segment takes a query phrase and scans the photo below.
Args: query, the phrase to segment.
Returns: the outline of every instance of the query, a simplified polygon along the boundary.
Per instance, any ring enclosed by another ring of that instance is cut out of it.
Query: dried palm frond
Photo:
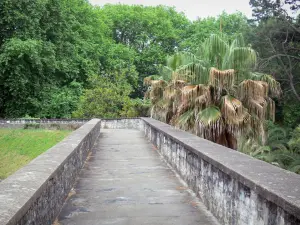
[[[221,111],[223,116],[226,121],[227,124],[234,124],[239,125],[239,124],[247,122],[248,118],[249,120],[249,115],[246,109],[243,107],[242,102],[231,96],[227,95],[225,96],[224,96],[222,100],[222,104]]]
[[[184,87],[185,83],[184,81],[180,80],[172,80],[165,88],[163,94],[163,98],[168,101],[172,103],[172,110],[173,114],[176,114],[179,107],[181,103],[181,97],[182,93],[181,89]]]
[[[175,88],[179,88],[179,89],[183,88],[186,84],[187,83],[183,80],[174,79],[173,78],[172,83],[174,87]]]
[[[222,71],[215,68],[211,68],[210,70],[210,74],[209,81],[211,85],[220,90],[225,89],[229,90],[230,89],[233,87],[235,79],[235,72],[233,69],[227,70]]]
[[[182,102],[187,102],[191,103],[195,101],[196,97],[198,97],[198,90],[199,86],[197,85],[189,85],[182,88]]]
[[[154,104],[160,100],[163,96],[163,92],[164,88],[167,84],[164,80],[152,80],[151,82],[150,99],[153,104]]]
[[[250,113],[254,113],[260,120],[263,120],[267,118],[274,118],[275,111],[274,110],[274,103],[268,96],[268,92],[269,88],[267,83],[263,81],[245,80],[240,85],[240,91],[239,89],[240,98],[244,103],[247,107]]]
[[[280,88],[280,83],[275,80],[275,78],[270,75],[266,74],[259,73],[255,72],[256,73],[250,73],[250,79],[255,80],[263,81],[267,83],[268,85],[270,94],[274,97],[279,97],[282,93],[281,86]]]
[[[198,85],[198,92],[197,96],[195,100],[195,105],[196,107],[201,109],[205,106],[211,105],[212,101],[211,91],[210,90],[210,86],[200,85],[202,84]]]
[[[267,83],[262,81],[249,80],[245,80],[239,85],[240,87],[240,96],[242,99],[249,98],[255,98],[260,97],[264,98],[267,97],[268,93],[268,85]]]
[[[217,138],[223,133],[224,129],[224,124],[220,110],[217,107],[211,106],[199,112],[196,116],[195,130],[197,135],[206,139],[216,142]]]
[[[247,133],[248,130],[250,125],[250,115],[247,110],[242,104],[239,100],[231,96],[225,95],[222,99],[222,105],[221,109],[222,115],[226,124],[226,131],[236,136],[238,136],[243,133]]]
[[[185,81],[179,80],[173,80],[165,87],[164,92],[164,98],[170,100],[170,101],[174,101],[176,97],[181,95],[181,90],[185,85]]]
[[[145,77],[144,80],[144,85],[147,86],[151,86],[152,85],[152,81],[157,80],[161,80],[161,76],[155,75],[150,75],[152,76]]]
[[[176,127],[180,129],[182,129],[186,131],[192,131],[194,127],[195,121],[195,113],[193,109],[191,109],[181,115],[179,117],[176,122]]]
[[[154,104],[151,110],[151,117],[167,123],[170,121],[173,115],[171,108],[172,104],[171,102],[161,99],[157,101],[156,104]]]
[[[267,113],[267,118],[265,119],[268,119],[274,122],[275,120],[275,111],[276,107],[275,103],[271,98],[267,98],[267,103],[268,101],[267,106],[268,104]]]

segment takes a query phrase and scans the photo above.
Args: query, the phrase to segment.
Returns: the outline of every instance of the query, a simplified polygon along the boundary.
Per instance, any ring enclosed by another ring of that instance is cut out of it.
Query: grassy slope
[[[3,179],[10,175],[39,155],[60,141],[72,131],[60,130],[34,130],[12,129],[0,129],[0,179]]]

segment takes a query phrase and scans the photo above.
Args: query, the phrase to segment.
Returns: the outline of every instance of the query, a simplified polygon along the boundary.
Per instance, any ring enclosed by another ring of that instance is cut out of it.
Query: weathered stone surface
[[[264,162],[200,138],[194,135],[175,129],[168,125],[149,118],[142,118],[145,122],[145,134],[158,149],[165,158],[189,185],[206,206],[219,220],[222,224],[241,225],[246,225],[250,224],[257,225],[263,224],[268,225],[275,225],[280,224],[293,225],[300,224],[300,176],[296,174],[276,167]]]
[[[0,122],[0,128],[24,129],[45,129],[60,130],[64,129],[71,130],[76,130],[87,122],[89,122],[87,120],[83,120],[65,119],[32,119],[34,120],[28,119],[22,119],[24,120],[19,119],[7,120],[1,119]]]
[[[43,154],[39,156],[27,165],[0,183],[0,224],[3,225],[50,225],[58,214],[64,202],[66,197],[71,189],[80,170],[83,166],[86,158],[100,132],[100,120],[95,119],[90,121],[67,137],[61,142],[53,147]]]
[[[85,123],[89,121],[88,119],[0,119],[0,124],[4,124],[8,123],[19,124],[17,123],[21,124],[38,123]]]
[[[143,130],[143,121],[139,118],[133,118],[129,119],[123,118],[125,119],[107,119],[101,120],[101,128],[108,129],[134,129]]]
[[[105,225],[109,224],[120,225],[166,225],[170,224],[175,225],[214,225],[219,223],[206,209],[183,183],[179,181],[175,174],[162,159],[153,145],[146,140],[142,131],[130,129],[102,129],[100,138],[94,147],[92,155],[80,174],[72,195],[66,203],[59,217],[59,224],[64,225]]]

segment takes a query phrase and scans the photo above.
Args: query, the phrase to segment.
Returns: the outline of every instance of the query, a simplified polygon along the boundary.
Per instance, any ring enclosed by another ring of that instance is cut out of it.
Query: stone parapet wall
[[[144,122],[144,131],[147,138],[156,146],[160,153],[166,160],[176,171],[220,222],[221,224],[236,225],[300,225],[300,176],[294,173],[279,168],[241,153],[216,144],[191,134],[174,128],[168,125],[149,118],[141,118]]]
[[[85,123],[89,121],[89,119],[0,119],[0,124],[11,123],[18,124],[18,123],[22,124],[35,123]]]
[[[143,121],[139,118],[122,118],[120,119],[102,119],[101,122],[101,128],[106,129],[134,129],[143,130]]]
[[[63,130],[75,130],[85,124],[89,120],[81,119],[10,119],[4,120],[6,119],[0,119],[0,128],[24,129],[42,129]]]
[[[62,206],[75,181],[78,174],[83,166],[88,155],[100,133],[101,122],[97,119],[93,119],[72,133],[62,141],[39,156],[24,167],[0,183],[0,225],[51,225],[59,213]]]

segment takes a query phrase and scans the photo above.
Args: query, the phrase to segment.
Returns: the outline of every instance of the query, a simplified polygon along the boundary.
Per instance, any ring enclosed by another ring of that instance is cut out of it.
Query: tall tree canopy
[[[228,38],[234,39],[235,35],[239,33],[246,33],[250,29],[250,25],[248,24],[248,20],[246,16],[239,12],[231,14],[226,14],[228,13],[224,12],[216,17],[210,17],[197,20],[192,22],[187,28],[184,39],[181,43],[180,49],[193,52],[197,51],[199,44],[209,38],[211,34],[224,34],[228,36]]]
[[[253,15],[257,22],[252,27],[251,32],[248,33],[248,39],[252,44],[254,48],[258,51],[259,55],[258,71],[272,74],[281,84],[283,91],[283,96],[279,101],[278,116],[285,125],[295,127],[300,121],[300,75],[299,77],[300,71],[300,18],[295,18],[295,13],[300,5],[299,1],[289,1],[253,0],[249,2],[253,8]]]
[[[269,19],[273,17],[277,17],[283,15],[289,16],[287,15],[289,15],[288,11],[291,11],[291,13],[296,13],[297,10],[300,9],[300,4],[298,0],[250,0],[250,4],[252,8],[253,12],[253,17],[258,21],[264,21]]]
[[[116,43],[126,45],[135,52],[134,60],[134,64],[139,74],[139,85],[134,94],[134,97],[139,97],[143,96],[143,90],[142,86],[143,78],[150,75],[159,73],[156,65],[163,64],[166,56],[173,53],[178,48],[179,44],[182,40],[185,33],[185,29],[190,23],[188,19],[182,14],[177,12],[174,8],[163,6],[158,6],[154,7],[137,5],[131,6],[119,4],[115,5],[108,4],[99,9],[108,19],[112,33],[112,37]]]
[[[86,1],[82,0],[45,0],[25,1],[27,0],[15,1],[5,0],[0,2],[0,22],[1,26],[0,43],[0,116],[17,117],[27,115],[38,116],[43,107],[45,102],[42,96],[51,96],[52,89],[57,92],[56,87],[66,87],[74,81],[79,82],[78,88],[83,85],[89,76],[94,73],[99,73],[99,68],[100,46],[104,43],[104,39],[107,35],[109,30],[98,15]]]

